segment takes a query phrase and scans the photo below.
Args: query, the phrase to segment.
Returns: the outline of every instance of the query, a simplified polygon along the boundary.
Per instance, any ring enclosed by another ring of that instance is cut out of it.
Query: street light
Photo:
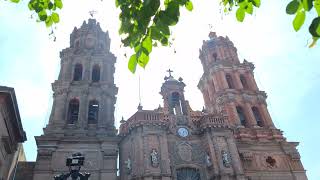
[[[54,176],[54,180],[67,180],[67,178],[71,177],[72,179],[73,180],[78,180],[76,179],[80,178],[80,180],[88,180],[90,176],[90,173],[80,173],[81,166],[83,166],[85,158],[84,157],[81,153],[74,153],[76,154],[72,154],[72,156],[67,158],[66,161],[66,165],[69,169],[69,173],[65,174],[61,174],[61,175]]]

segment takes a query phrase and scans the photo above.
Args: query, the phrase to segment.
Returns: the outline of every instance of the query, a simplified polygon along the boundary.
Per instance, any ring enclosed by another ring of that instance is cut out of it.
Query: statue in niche
[[[126,162],[125,160],[126,168],[129,175],[131,172],[132,167],[130,158],[130,156]]]
[[[159,163],[159,159],[158,152],[154,149],[153,148],[151,154],[150,152],[151,161],[151,165],[154,167],[158,167]]]
[[[230,167],[231,163],[231,158],[229,153],[224,150],[222,150],[221,153],[223,164],[225,167]]]
[[[211,167],[212,166],[212,162],[210,157],[208,152],[207,154],[206,152],[205,156],[205,160],[207,167]]]

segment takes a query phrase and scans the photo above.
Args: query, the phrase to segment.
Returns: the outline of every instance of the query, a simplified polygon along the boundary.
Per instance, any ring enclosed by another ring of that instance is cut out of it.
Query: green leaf
[[[53,22],[52,18],[50,17],[52,16],[48,16],[45,22],[46,23],[46,27],[48,27],[52,26]]]
[[[252,14],[253,12],[253,5],[250,1],[247,6],[246,11],[248,14]]]
[[[252,0],[253,5],[257,7],[260,7],[261,3],[261,1],[259,0]]]
[[[142,47],[146,49],[149,55],[150,52],[151,54],[152,48],[152,40],[150,36],[147,36],[142,43]]]
[[[51,16],[54,23],[58,23],[59,21],[59,15],[57,13],[53,12]]]
[[[314,6],[317,12],[318,16],[320,16],[320,0],[315,0],[314,2]]]
[[[54,5],[51,1],[48,3],[48,8],[49,10],[53,9]]]
[[[302,0],[303,6],[306,11],[310,11],[313,6],[313,0]]]
[[[38,18],[39,16],[40,21],[46,21],[48,16],[47,15],[46,11],[44,10],[40,11],[38,14]]]
[[[137,59],[136,54],[133,54],[130,58],[128,64],[128,69],[133,73],[135,73],[137,64]]]
[[[11,2],[15,3],[19,3],[21,1],[19,0],[11,0]]]
[[[60,9],[62,9],[63,5],[62,1],[60,0],[54,0],[54,2],[55,6],[59,8]]]
[[[158,10],[160,6],[160,0],[145,0],[144,2],[145,8],[145,12],[144,10],[145,14],[143,14],[147,17],[151,17],[151,16],[155,15],[155,14]]]
[[[145,68],[145,67],[149,61],[149,56],[145,53],[142,51],[141,52],[138,59],[138,63],[141,67]]]
[[[299,2],[296,0],[291,1],[287,6],[286,9],[286,13],[291,15],[296,13],[299,7]]]
[[[163,37],[161,40],[161,44],[164,46],[168,46],[168,38],[167,37]]]
[[[170,35],[170,30],[168,26],[169,25],[166,25],[159,20],[156,24],[156,27],[165,35]]]
[[[194,10],[193,9],[193,5],[191,1],[187,1],[185,5],[186,9],[190,11]]]
[[[151,26],[150,31],[151,29],[151,38],[155,40],[160,40],[162,37],[160,30],[156,27],[155,26]]]
[[[245,10],[242,8],[240,6],[236,12],[236,17],[239,22],[243,22],[243,21],[245,17]]]
[[[296,15],[293,21],[293,26],[295,31],[299,31],[299,30],[304,23],[305,19],[306,16],[305,11],[299,11]]]
[[[318,37],[319,39],[320,35],[320,17],[315,17],[317,18],[314,18],[310,26],[309,25],[309,30],[310,34],[314,37]]]

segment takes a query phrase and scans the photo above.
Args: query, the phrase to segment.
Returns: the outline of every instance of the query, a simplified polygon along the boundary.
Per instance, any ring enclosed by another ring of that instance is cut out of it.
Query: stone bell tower
[[[103,32],[99,24],[95,19],[89,19],[89,22],[84,22],[80,28],[75,28],[70,36],[70,46],[60,52],[61,63],[61,67],[58,79],[52,84],[53,96],[53,105],[48,125],[44,129],[44,134],[40,136],[35,137],[38,148],[38,152],[34,174],[34,180],[45,180],[52,179],[54,175],[69,171],[65,165],[65,158],[76,152],[81,152],[86,158],[83,170],[92,174],[90,180],[116,179],[117,165],[118,143],[117,131],[114,125],[114,107],[116,100],[117,88],[114,83],[114,75],[116,58],[110,51],[110,40],[108,32]]]
[[[307,179],[304,169],[300,160],[300,156],[296,148],[299,143],[293,142],[287,142],[283,136],[281,131],[275,127],[267,108],[266,100],[267,96],[264,91],[259,90],[254,78],[254,64],[245,60],[241,63],[237,55],[237,50],[228,37],[216,36],[216,33],[212,32],[209,35],[209,40],[203,41],[202,49],[200,51],[200,57],[204,72],[199,82],[198,87],[201,91],[203,95],[207,112],[213,113],[222,113],[228,117],[228,123],[233,130],[233,134],[241,160],[245,176],[250,179],[293,179],[302,180]]]

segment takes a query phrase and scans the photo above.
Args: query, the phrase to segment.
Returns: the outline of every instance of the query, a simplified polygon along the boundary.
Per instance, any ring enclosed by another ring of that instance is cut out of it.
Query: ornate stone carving
[[[227,151],[223,150],[221,152],[222,162],[223,160],[223,165],[226,167],[230,167],[231,165],[231,157],[229,153]]]
[[[151,165],[154,167],[158,167],[159,165],[159,157],[158,153],[154,148],[150,154],[151,161]]]
[[[209,153],[206,153],[205,156],[205,162],[207,167],[211,167],[213,165],[212,162],[211,157],[210,159]]]
[[[132,164],[131,163],[130,156],[126,162],[125,160],[126,169],[128,174],[130,174],[132,169]]]
[[[181,159],[185,161],[191,161],[192,159],[192,148],[190,147],[191,146],[185,143],[180,143],[182,144],[178,145],[178,153]]]

